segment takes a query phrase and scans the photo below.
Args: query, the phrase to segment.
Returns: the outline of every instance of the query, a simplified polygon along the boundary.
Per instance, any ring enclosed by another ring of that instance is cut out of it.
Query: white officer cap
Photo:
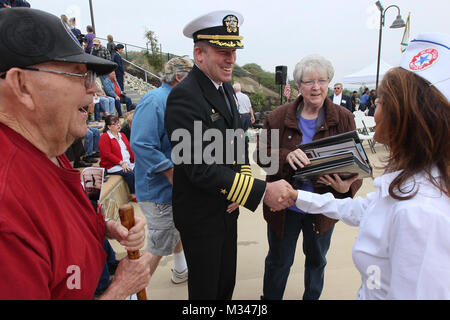
[[[210,45],[221,48],[234,49],[240,49],[244,47],[241,41],[243,37],[239,35],[239,28],[242,24],[244,20],[243,16],[238,12],[227,10],[221,10],[219,11],[215,11],[201,16],[188,23],[182,32],[186,37],[194,39],[194,43],[198,41],[207,41]]]
[[[428,81],[431,85],[435,87],[450,101],[450,35],[441,33],[424,33],[416,36],[409,44],[404,54],[403,54],[400,66],[404,69],[414,73]]]

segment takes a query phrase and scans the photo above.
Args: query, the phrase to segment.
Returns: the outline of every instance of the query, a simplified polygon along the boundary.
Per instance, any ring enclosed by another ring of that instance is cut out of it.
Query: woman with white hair
[[[317,55],[309,55],[300,61],[296,66],[294,72],[294,78],[301,94],[295,101],[276,108],[266,119],[264,128],[270,130],[279,129],[279,158],[280,168],[276,174],[267,176],[267,181],[274,181],[282,179],[290,181],[296,169],[309,163],[308,157],[297,146],[322,138],[350,131],[355,130],[355,124],[353,116],[348,110],[337,105],[327,98],[328,86],[334,75],[334,69],[330,62],[321,56]],[[268,234],[269,250],[265,263],[265,268],[263,292],[262,299],[282,299],[290,269],[293,263],[299,233],[303,230],[303,250],[306,257],[304,278],[305,288],[303,299],[319,299],[323,286],[324,269],[327,261],[325,257],[329,247],[334,226],[336,221],[321,215],[310,215],[293,206],[282,211],[276,212],[271,212],[270,208],[264,205],[264,217],[268,223]],[[316,181],[306,181],[298,188],[305,190],[321,193],[331,192],[338,198],[353,197],[361,185],[362,181],[355,178],[343,181],[336,175],[334,180],[328,175]],[[269,153],[276,147],[270,145],[271,139],[269,135],[267,149]]]

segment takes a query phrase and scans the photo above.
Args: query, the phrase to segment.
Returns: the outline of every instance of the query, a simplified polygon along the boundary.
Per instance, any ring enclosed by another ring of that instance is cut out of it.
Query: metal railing
[[[147,47],[144,47],[128,43],[121,41],[115,41],[115,43],[119,43],[124,45],[124,52],[125,58],[122,58],[125,63],[128,64],[128,73],[130,70],[130,66],[140,71],[141,72],[135,72],[135,74],[131,73],[135,76],[142,79],[147,83],[149,83],[155,86],[159,86],[161,83],[161,78],[150,71],[130,61],[128,56],[129,48],[135,48],[139,51],[143,51],[147,53],[147,54],[151,54],[151,50]],[[161,56],[165,58],[167,61],[174,57],[178,57],[179,56],[169,53],[164,53],[163,54],[161,50]],[[108,40],[99,36],[98,38],[107,42]],[[130,50],[130,52],[134,52],[134,50]],[[157,79],[156,81],[153,79]]]
[[[128,59],[128,47],[137,48],[145,51],[150,54],[151,49],[150,51],[147,44],[147,47],[143,47],[131,44],[124,42],[119,41],[115,41],[115,43],[119,43],[124,45],[124,48],[125,58]],[[161,56],[165,58],[166,62],[167,61],[174,57],[179,57],[181,56],[170,53],[163,53],[161,48],[160,53],[161,51]],[[103,40],[108,41],[107,39],[99,37],[96,38]]]
[[[124,62],[125,62],[138,69],[139,70],[143,71],[145,75],[145,79],[144,79],[148,84],[148,74],[156,78],[161,81],[161,77],[160,77],[145,69],[123,58],[122,58]]]
[[[148,52],[149,52],[149,48],[147,46],[146,48],[139,46],[135,45],[120,41],[115,41],[115,43],[119,43],[124,45],[125,58],[128,59],[128,47],[132,47],[147,51]],[[103,40],[107,42],[108,40],[106,38],[96,37],[99,39]]]

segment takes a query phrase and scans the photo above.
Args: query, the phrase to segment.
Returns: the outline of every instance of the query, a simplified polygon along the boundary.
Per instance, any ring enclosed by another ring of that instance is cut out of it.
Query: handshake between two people
[[[286,180],[280,180],[267,184],[266,193],[264,199],[265,204],[270,207],[271,211],[278,211],[283,210],[295,204],[298,196],[298,191],[292,188],[292,187]],[[338,174],[327,174],[322,176],[316,181],[318,184],[322,184],[332,188],[337,192],[342,193],[347,193],[349,190],[352,183],[356,181],[359,177],[358,175],[352,177],[346,180],[342,180]],[[300,149],[296,149],[287,155],[286,162],[291,166],[293,170],[297,170],[297,167],[303,168],[311,163],[310,161],[304,152]]]
[[[266,192],[263,200],[266,205],[270,207],[271,211],[278,211],[283,210],[295,204],[298,196],[298,191],[292,188],[292,186],[285,180],[282,179],[277,181],[267,183]],[[348,192],[352,183],[359,179],[359,174],[343,181],[338,174],[326,174],[318,178],[317,183],[333,188],[336,192],[344,194]],[[288,154],[285,161],[291,166],[293,170],[297,170],[297,167],[303,168],[311,163],[310,161],[305,153],[300,149],[296,149]],[[228,206],[227,212],[231,213],[239,206],[237,203],[233,203]]]
[[[267,184],[266,193],[264,197],[264,203],[270,207],[271,211],[278,211],[283,210],[295,204],[297,200],[298,196],[298,190],[293,189],[291,185],[287,181],[283,180],[279,180],[275,182],[271,182]],[[319,178],[317,182],[331,187],[338,192],[342,193],[346,193],[349,191],[351,184],[360,177],[357,175],[346,180],[343,180],[336,174],[332,175],[325,175]]]
[[[264,196],[264,203],[273,211],[278,211],[283,210],[295,204],[297,197],[297,191],[285,180],[282,179],[277,181],[267,183],[266,192]]]
[[[295,201],[297,197],[297,191],[293,189],[291,185],[286,181],[282,179],[274,182],[267,182],[266,192],[263,201],[266,205],[270,207],[272,211],[278,211],[283,210],[295,204]],[[239,204],[235,203],[231,203],[227,208],[226,212],[231,213],[239,207]],[[294,197],[295,192],[295,199]]]

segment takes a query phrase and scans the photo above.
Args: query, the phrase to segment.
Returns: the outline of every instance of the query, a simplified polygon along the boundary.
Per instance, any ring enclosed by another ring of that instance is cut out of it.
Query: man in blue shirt
[[[188,280],[188,270],[178,230],[174,226],[172,210],[172,198],[173,164],[170,156],[172,150],[164,124],[167,98],[173,87],[182,81],[193,67],[192,61],[188,57],[177,58],[168,61],[164,68],[163,82],[161,87],[151,91],[144,96],[137,106],[133,118],[133,124],[131,132],[131,147],[135,155],[135,174],[136,194],[141,209],[147,220],[148,231],[147,248],[151,255],[150,273],[153,274],[162,256],[174,255],[174,268],[172,272],[172,282],[179,283]]]
[[[365,87],[364,92],[360,100],[360,104],[359,109],[361,111],[365,111],[369,106],[369,89]]]
[[[109,75],[99,76],[104,90],[107,96],[115,99],[115,107],[119,117],[122,117],[121,103],[126,104],[127,112],[131,111],[134,107],[131,98],[127,97],[121,90],[119,85],[116,79],[115,73],[111,72]]]

